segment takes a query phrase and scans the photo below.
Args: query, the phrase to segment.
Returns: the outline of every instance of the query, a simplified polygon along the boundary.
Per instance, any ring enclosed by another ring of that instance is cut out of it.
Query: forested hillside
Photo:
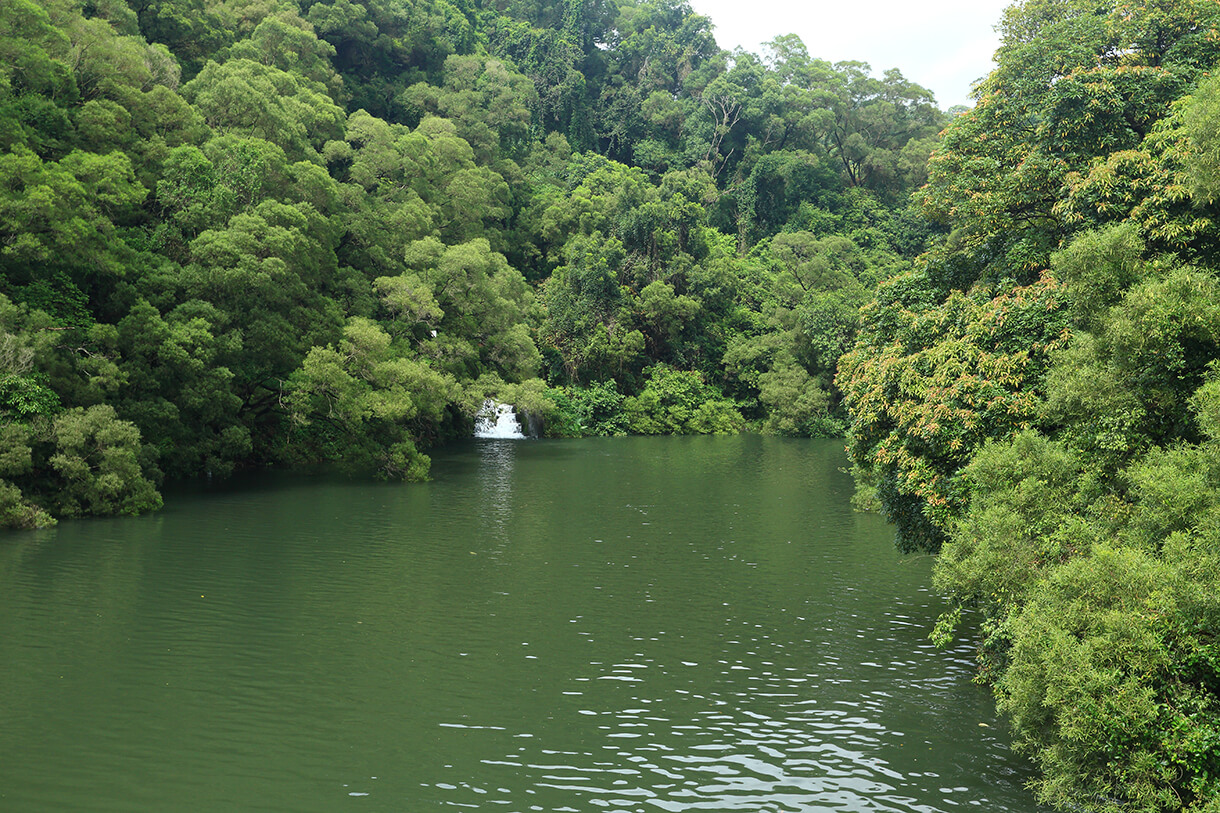
[[[816,59],[795,36],[779,36],[758,54],[721,51],[711,22],[677,0],[399,0],[0,0],[0,527],[41,527],[60,517],[138,513],[158,507],[161,481],[256,467],[328,464],[405,481],[427,477],[429,447],[469,434],[485,398],[511,402],[550,435],[764,431],[803,436],[846,436],[861,491],[893,521],[903,550],[937,553],[936,584],[953,602],[935,634],[952,637],[964,613],[982,618],[982,672],[1039,771],[1039,797],[1063,810],[1220,813],[1220,113],[1220,5],[1208,0],[1025,0],[1004,13],[995,70],[977,87],[975,107],[951,117],[898,72]]]
[[[1199,0],[1101,4],[1071,0],[1029,0],[1006,11],[996,68],[977,90],[977,106],[948,125],[917,198],[929,218],[949,232],[908,270],[882,282],[864,309],[859,340],[841,362],[838,381],[852,417],[848,446],[860,477],[895,524],[903,550],[938,552],[934,581],[953,601],[936,634],[951,637],[966,608],[982,611],[982,676],[994,686],[1000,709],[1010,715],[1017,743],[1039,766],[1038,796],[1060,809],[1096,811],[1220,811],[1220,309],[1220,209],[1220,78],[1211,74],[1220,55],[1220,4]]]
[[[485,397],[512,402],[551,435],[761,430],[800,435],[839,435],[847,419],[834,379],[837,360],[854,340],[860,306],[878,283],[907,268],[942,229],[919,216],[908,196],[925,181],[927,159],[946,120],[927,92],[891,70],[878,79],[865,64],[818,61],[795,36],[779,37],[760,55],[718,49],[711,22],[676,0],[531,2],[290,0],[0,0],[0,525],[31,528],[64,516],[139,512],[157,507],[162,478],[225,474],[239,467],[333,463],[391,478],[425,478],[428,447],[469,432]]]

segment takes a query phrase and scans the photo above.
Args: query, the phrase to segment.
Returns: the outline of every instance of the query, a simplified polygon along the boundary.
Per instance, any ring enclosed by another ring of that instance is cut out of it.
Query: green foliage
[[[30,501],[18,485],[9,480],[26,480],[32,468],[34,451],[31,444],[35,442],[36,431],[33,427],[25,423],[6,422],[0,425],[0,478],[0,508],[0,528],[29,529],[52,526],[57,522],[46,510]]]
[[[876,297],[863,311],[865,326],[854,349],[840,360],[838,381],[854,420],[848,448],[854,463],[876,473],[882,506],[897,527],[898,543],[902,549],[936,551],[966,498],[960,472],[986,440],[1007,437],[1032,426],[1039,415],[1039,386],[1052,351],[1063,345],[1066,323],[1061,286],[1046,275],[1037,283],[994,295],[985,287],[976,287],[968,294],[953,292],[941,306],[926,305],[927,272],[901,276],[878,287]]]
[[[1209,77],[1201,82],[1190,99],[1184,117],[1184,129],[1191,146],[1194,160],[1189,163],[1192,196],[1203,203],[1213,203],[1220,194],[1220,143],[1217,139],[1217,133],[1220,128],[1220,80],[1216,77]]]
[[[55,526],[56,519],[39,507],[27,501],[19,488],[4,480],[0,480],[0,529],[28,530]]]
[[[1052,258],[1051,267],[1058,278],[1072,289],[1070,309],[1074,323],[1085,329],[1094,330],[1098,327],[1110,308],[1117,303],[1123,293],[1144,275],[1143,255],[1145,247],[1136,226],[1129,222],[1095,232],[1084,233]]]
[[[1120,301],[1112,306],[1096,333],[1077,334],[1048,374],[1046,416],[1063,426],[1062,435],[1079,448],[1090,451],[1103,471],[1112,472],[1150,444],[1167,444],[1179,439],[1198,439],[1188,402],[1202,382],[1206,369],[1220,351],[1220,312],[1216,309],[1217,284],[1213,275],[1191,268],[1178,268],[1128,288]]]
[[[493,370],[514,382],[533,377],[541,358],[524,321],[532,305],[532,293],[519,272],[509,266],[503,255],[492,251],[487,240],[477,239],[447,248],[434,260],[421,260],[424,278],[430,284],[439,307],[445,315],[438,323],[438,336],[423,340],[422,352],[434,358],[441,367],[463,377],[475,378],[484,371]]]
[[[829,399],[827,393],[798,363],[773,365],[769,371],[760,374],[758,383],[759,400],[769,409],[763,430],[779,434],[809,437],[834,437],[841,436],[844,425],[829,414]]]
[[[141,465],[140,432],[133,424],[117,419],[113,408],[107,405],[98,405],[85,409],[78,407],[64,413],[55,419],[51,429],[56,450],[48,461],[58,485],[54,503],[57,513],[67,516],[123,514],[132,515],[160,508],[162,501],[152,482],[144,476]]]
[[[426,477],[426,448],[466,433],[484,397],[508,401],[550,435],[740,431],[747,428],[801,436],[836,435],[846,417],[833,379],[837,358],[852,344],[869,287],[903,269],[935,233],[899,210],[917,184],[943,118],[924,91],[893,71],[878,78],[859,62],[833,65],[811,58],[795,36],[775,40],[768,58],[719,50],[709,21],[683,2],[513,1],[497,7],[446,0],[311,0],[303,5],[165,0],[140,5],[0,2],[0,426],[13,439],[2,504],[9,524],[41,525],[57,514],[131,512],[155,503],[143,482],[265,465],[331,462],[404,480]],[[104,436],[114,449],[103,464],[79,445]]]
[[[957,230],[960,250],[974,259],[975,273],[999,280],[1005,276],[1027,280],[1040,269],[1065,236],[1082,225],[1083,216],[1064,217],[1069,211],[1058,198],[1063,185],[1098,170],[1108,176],[1102,183],[1113,188],[1112,162],[1139,150],[1156,137],[1156,125],[1200,71],[1212,65],[1220,54],[1208,32],[1218,21],[1214,5],[1190,0],[1158,4],[1155,12],[1121,3],[1100,14],[1091,3],[1071,1],[1062,3],[1033,2],[1010,7],[1001,26],[1006,38],[997,54],[998,67],[978,88],[978,104],[946,129],[944,145],[932,159],[923,200],[929,214]],[[1107,200],[1107,218],[1124,219],[1150,190],[1143,186],[1132,197]]]
[[[252,136],[279,144],[291,158],[316,160],[321,146],[340,135],[344,113],[329,97],[324,86],[305,77],[248,59],[233,59],[222,64],[210,61],[198,75],[182,88],[183,96],[199,110],[207,124],[214,129]]]
[[[480,163],[490,163],[499,158],[521,158],[530,145],[532,110],[537,107],[537,91],[529,79],[502,62],[483,57],[450,55],[445,61],[444,82],[440,87],[421,82],[409,87],[399,99],[404,109],[417,112],[416,121],[428,113],[454,121],[457,134],[473,148]]]
[[[5,0],[0,6],[0,142],[0,148],[8,150],[20,145],[43,155],[63,152],[73,136],[70,118],[64,107],[77,99],[79,92],[66,60],[70,43],[66,33],[53,25],[45,8],[28,0]]]
[[[744,420],[734,404],[725,398],[713,387],[705,383],[697,373],[672,369],[663,365],[656,365],[645,370],[646,385],[639,395],[626,399],[622,406],[627,422],[629,432],[636,434],[731,434],[741,430]]]
[[[27,420],[34,416],[51,414],[57,410],[59,399],[55,392],[46,386],[45,376],[27,375],[16,375],[10,373],[0,379],[0,419]]]
[[[392,479],[425,480],[431,461],[419,451],[407,429],[412,423],[439,423],[449,402],[457,397],[455,381],[395,348],[391,337],[373,321],[355,316],[345,326],[343,339],[335,346],[313,348],[288,384],[286,402],[303,448],[295,453],[307,460],[333,460],[356,470],[375,468],[381,476]]]
[[[1014,622],[1012,664],[997,685],[1000,708],[1012,718],[1018,745],[1037,760],[1045,773],[1037,784],[1041,799],[1060,806],[1083,802],[1090,810],[1167,810],[1179,806],[1171,786],[1176,769],[1161,753],[1162,708],[1156,686],[1170,667],[1170,652],[1155,617],[1176,611],[1169,587],[1173,583],[1172,572],[1139,552],[1098,548],[1086,559],[1074,561],[1057,570]]]
[[[26,337],[6,332],[0,332],[0,425],[23,424],[41,417],[50,417],[59,411],[60,401],[58,394],[49,386],[48,376],[34,368],[34,360],[39,348]],[[3,311],[13,309],[11,304],[0,296],[0,324],[4,322]]]
[[[1034,786],[1042,800],[1058,807],[1099,811],[1136,810],[1203,810],[1216,793],[1220,750],[1215,721],[1220,704],[1220,667],[1214,641],[1220,569],[1215,531],[1220,503],[1220,479],[1212,446],[1155,450],[1126,472],[1132,488],[1127,496],[1106,492],[1080,454],[1030,431],[1005,444],[988,444],[966,469],[973,499],[936,564],[935,583],[959,602],[938,628],[942,637],[957,623],[962,605],[980,607],[985,613],[984,675],[994,682],[1000,709],[1010,715],[1018,748],[1029,753],[1043,773]]]
[[[553,406],[549,409],[545,426],[545,435],[555,437],[614,436],[627,434],[629,430],[628,418],[622,410],[624,398],[612,381],[594,383],[584,387],[563,387],[550,389],[544,394]]]
[[[1088,551],[1097,531],[1094,525],[1083,521],[1077,495],[1086,471],[1079,457],[1064,446],[1028,430],[1007,441],[985,443],[961,474],[970,496],[969,510],[952,529],[951,538],[937,559],[934,583],[938,589],[953,594],[960,603],[983,608],[992,619],[1024,598],[1031,585],[1053,567]]]
[[[125,384],[117,403],[122,415],[140,425],[145,441],[159,449],[161,469],[172,476],[204,471],[222,475],[231,471],[251,450],[250,430],[241,423],[242,400],[233,390],[234,374],[221,360],[234,354],[233,337],[220,336],[218,313],[205,308],[179,308],[164,317],[148,302],[138,302],[118,324],[116,344],[124,360]]]
[[[6,286],[34,281],[44,274],[43,268],[83,269],[116,275],[122,274],[113,240],[114,220],[144,199],[146,191],[136,180],[129,160],[122,153],[96,154],[75,150],[59,161],[44,161],[26,147],[20,146],[0,156],[0,267],[6,271]]]
[[[294,11],[282,11],[261,20],[247,38],[236,43],[229,51],[228,59],[248,59],[312,81],[321,85],[336,102],[344,101],[343,81],[336,71],[332,62],[337,53],[333,45],[316,37],[313,26]]]
[[[931,160],[927,185],[919,194],[926,213],[952,231],[908,272],[881,283],[863,309],[857,343],[840,361],[838,381],[852,416],[848,446],[860,481],[875,490],[905,549],[939,550],[933,582],[952,602],[932,636],[947,642],[968,609],[982,613],[981,678],[991,683],[1018,745],[1040,769],[1032,785],[1041,801],[1064,811],[1213,811],[1220,794],[1220,676],[1216,658],[1220,485],[1215,442],[1220,413],[1214,370],[1219,355],[1211,163],[1214,82],[1202,78],[1218,58],[1216,5],[1188,0],[1110,6],[1036,0],[1012,6],[1005,14],[996,70],[979,87],[976,107],[953,120]]]

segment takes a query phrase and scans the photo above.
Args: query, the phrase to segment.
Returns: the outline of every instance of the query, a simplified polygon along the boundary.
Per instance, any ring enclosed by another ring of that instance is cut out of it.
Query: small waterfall
[[[524,439],[525,437],[511,405],[488,399],[484,403],[476,419],[474,437],[479,438],[504,439]]]

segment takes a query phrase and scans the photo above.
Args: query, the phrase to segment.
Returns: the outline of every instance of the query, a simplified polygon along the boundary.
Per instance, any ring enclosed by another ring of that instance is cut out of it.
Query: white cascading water
[[[484,403],[480,413],[476,418],[474,436],[478,438],[507,439],[524,439],[525,437],[511,405],[488,399]]]

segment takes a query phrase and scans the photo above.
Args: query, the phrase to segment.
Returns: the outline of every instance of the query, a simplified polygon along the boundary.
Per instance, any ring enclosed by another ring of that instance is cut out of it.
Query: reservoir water
[[[1034,811],[1027,766],[1010,752],[986,690],[974,684],[970,645],[937,651],[926,638],[941,605],[929,589],[929,559],[899,556],[881,519],[853,512],[841,443],[743,436],[728,438],[635,438],[571,441],[473,441],[435,454],[432,482],[406,486],[274,473],[167,493],[164,511],[141,518],[68,522],[48,531],[0,535],[0,810],[17,813],[221,811],[792,811]]]

